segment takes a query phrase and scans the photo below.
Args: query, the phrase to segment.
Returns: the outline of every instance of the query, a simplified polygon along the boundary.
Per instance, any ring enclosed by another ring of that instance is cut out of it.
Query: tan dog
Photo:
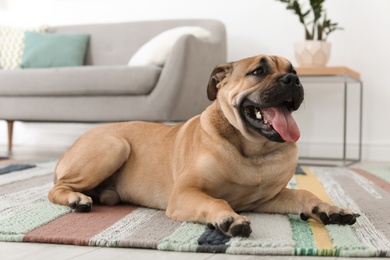
[[[235,212],[246,211],[300,214],[302,219],[312,218],[327,224],[354,224],[357,215],[349,210],[328,205],[307,191],[286,189],[286,185],[293,175],[297,164],[298,154],[295,142],[299,137],[299,130],[290,113],[298,108],[303,100],[303,88],[290,62],[281,57],[260,55],[231,63],[220,65],[212,72],[207,91],[210,100],[215,100],[202,114],[191,119],[183,124],[172,126],[157,123],[135,122],[109,124],[98,127],[81,136],[59,161],[55,171],[57,182],[49,194],[49,198],[52,202],[73,207],[76,211],[87,212],[91,210],[92,200],[89,196],[96,196],[102,204],[114,205],[122,202],[135,204],[158,209],[165,209],[168,216],[177,220],[205,223],[227,235],[248,237],[251,232],[249,219]]]

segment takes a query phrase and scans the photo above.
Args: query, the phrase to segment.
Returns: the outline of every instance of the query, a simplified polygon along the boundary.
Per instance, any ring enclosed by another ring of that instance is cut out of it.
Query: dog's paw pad
[[[302,213],[300,215],[301,220],[306,221],[308,221],[309,217],[310,219],[309,215]]]
[[[345,225],[352,225],[356,223],[357,217],[361,216],[358,214],[344,214],[339,217],[341,218],[339,222],[339,223]]]
[[[326,225],[331,224],[352,225],[356,222],[356,218],[360,216],[361,215],[352,213],[348,210],[331,207],[331,210],[326,211],[318,210],[316,213],[318,216],[321,222]],[[328,212],[334,212],[332,213],[326,213]],[[345,212],[347,211],[348,213]]]
[[[243,223],[233,226],[230,231],[233,237],[238,237],[236,236],[243,237],[249,237],[249,236],[252,232],[249,221],[244,221]]]
[[[326,225],[331,223],[331,222],[328,216],[325,212],[321,212],[319,216],[321,221],[322,221],[322,223]]]
[[[77,204],[79,203],[76,202],[72,202],[67,205],[72,209],[76,209]]]
[[[73,209],[77,212],[81,212],[86,213],[91,211],[92,207],[92,202],[90,202],[83,204],[77,201],[75,202],[73,202],[69,203],[69,207]]]
[[[77,213],[78,212],[81,212],[86,213],[91,211],[92,207],[92,203],[90,202],[89,202],[85,204],[78,204],[75,209]]]
[[[230,216],[225,218],[219,223],[213,224],[215,225],[209,224],[206,225],[211,229],[215,228],[219,232],[228,236],[239,237],[249,237],[252,231],[250,225],[250,221],[245,217],[240,216],[235,218],[235,217]]]
[[[330,224],[331,223],[340,223],[342,216],[339,214],[333,214],[329,215]]]
[[[68,205],[69,207],[77,212],[90,212],[92,208],[92,205],[93,203],[91,198],[81,193],[73,193],[71,198],[69,198],[69,203]]]
[[[326,225],[332,224],[349,225],[353,225],[357,219],[360,215],[352,212],[351,210],[347,209],[340,208],[336,206],[330,205],[326,203],[319,203],[311,208],[310,212],[304,212],[300,214],[301,219],[306,221],[309,217],[317,220],[321,222]]]
[[[208,223],[206,224],[207,228],[208,228],[212,230],[215,230],[215,226],[211,223]]]
[[[234,218],[232,217],[230,217],[224,221],[220,224],[218,224],[218,228],[222,231],[226,233],[227,232],[228,232],[231,225],[234,221]]]

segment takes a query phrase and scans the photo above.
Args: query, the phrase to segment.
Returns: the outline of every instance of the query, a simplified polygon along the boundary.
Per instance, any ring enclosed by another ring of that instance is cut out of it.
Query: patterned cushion
[[[47,26],[43,26],[35,28],[17,28],[2,26],[0,26],[0,35],[1,39],[0,48],[0,65],[1,69],[15,69],[20,67],[21,60],[24,48],[24,33],[27,31],[43,32],[47,31],[48,27]]]

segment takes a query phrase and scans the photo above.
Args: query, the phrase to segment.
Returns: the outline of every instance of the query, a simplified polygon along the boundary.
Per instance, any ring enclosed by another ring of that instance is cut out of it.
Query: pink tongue
[[[286,107],[272,107],[270,108],[262,109],[263,114],[264,118],[267,122],[271,122],[273,127],[280,135],[284,141],[291,142],[296,142],[300,136],[300,132],[298,127],[290,111],[288,111]]]

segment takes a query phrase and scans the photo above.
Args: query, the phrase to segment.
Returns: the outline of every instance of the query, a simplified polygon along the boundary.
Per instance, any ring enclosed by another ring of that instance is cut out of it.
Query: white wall
[[[228,60],[235,60],[261,53],[282,55],[289,59],[294,63],[293,43],[303,40],[304,32],[295,15],[285,9],[284,5],[274,0],[244,0],[240,1],[212,0],[185,1],[181,0],[146,0],[140,1],[110,0],[0,0],[0,24],[7,24],[15,26],[24,26],[46,24],[51,25],[111,22],[139,20],[183,18],[217,18],[226,24],[228,36]],[[329,66],[347,66],[361,73],[364,84],[364,116],[363,139],[364,146],[363,157],[367,160],[390,160],[390,101],[390,84],[387,79],[390,74],[390,67],[387,63],[390,59],[390,31],[387,26],[390,22],[390,1],[386,0],[367,1],[363,0],[328,0],[325,6],[328,11],[328,17],[337,22],[345,29],[332,34],[329,39],[333,47]],[[307,92],[305,103],[301,112],[297,113],[298,120],[302,126],[302,143],[311,142],[321,147],[321,145],[341,142],[329,130],[340,124],[340,120],[335,120],[333,115],[329,115],[329,111],[342,109],[336,104],[339,100],[334,90],[315,89],[311,86],[306,86]],[[40,134],[44,126],[31,125],[27,126],[18,125],[21,130],[16,130],[15,143],[53,143],[46,134]],[[0,124],[0,145],[5,143],[4,124]],[[53,134],[64,129],[60,127],[52,127]],[[322,128],[312,122],[326,122]],[[66,130],[71,132],[72,126],[65,126]],[[53,138],[55,143],[62,138]]]

